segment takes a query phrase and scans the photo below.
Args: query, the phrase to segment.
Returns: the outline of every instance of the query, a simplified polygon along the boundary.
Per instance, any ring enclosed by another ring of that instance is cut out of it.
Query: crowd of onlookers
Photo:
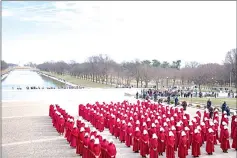
[[[30,90],[43,89],[82,89],[85,87],[79,86],[68,86],[54,87],[47,87],[33,86],[29,86],[25,87],[26,90]],[[17,87],[16,90],[21,90],[24,88],[20,87]],[[12,87],[12,90],[16,89],[14,88],[16,87]]]

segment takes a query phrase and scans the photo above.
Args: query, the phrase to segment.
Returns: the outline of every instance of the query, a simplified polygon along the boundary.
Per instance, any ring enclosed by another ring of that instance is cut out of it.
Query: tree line
[[[107,55],[100,54],[98,55],[88,57],[86,61],[82,63],[78,63],[74,61],[67,62],[63,61],[55,61],[45,62],[36,66],[39,69],[43,71],[53,72],[61,75],[68,74],[73,76],[79,78],[105,84],[125,85],[130,86],[132,82],[138,87],[143,87],[147,88],[149,83],[152,82],[157,88],[171,84],[170,86],[196,84],[199,88],[203,85],[216,86],[226,86],[230,84],[237,86],[236,81],[236,60],[237,58],[236,49],[232,49],[226,53],[226,55],[223,64],[212,63],[200,64],[196,61],[185,63],[185,67],[181,67],[182,60],[177,60],[170,63],[166,61],[162,62],[156,59],[139,61],[139,60],[128,61],[120,63],[116,62]]]
[[[17,66],[16,64],[10,63],[5,62],[7,61],[1,60],[1,70],[5,70],[10,67]]]

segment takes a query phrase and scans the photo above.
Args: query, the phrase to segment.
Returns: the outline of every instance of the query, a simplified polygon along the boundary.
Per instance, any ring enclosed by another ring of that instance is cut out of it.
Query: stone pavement
[[[22,102],[4,103],[3,101],[2,108],[2,112],[3,116],[2,123],[2,157],[6,158],[64,158],[81,157],[76,154],[75,149],[70,148],[70,147],[66,140],[56,132],[52,125],[51,120],[48,115],[48,104],[43,102]],[[121,143],[112,136],[107,129],[101,134],[109,139],[111,138],[114,139],[117,150],[117,158],[139,158],[142,157],[138,154],[133,153],[131,148],[127,148],[124,143]],[[218,158],[224,157],[229,158],[236,158],[236,151],[232,150],[233,149],[229,150],[229,153],[225,154],[221,152],[219,145],[215,145],[215,154],[211,156],[205,154],[205,146],[201,147],[202,153],[201,158],[213,157]],[[196,110],[192,108],[188,108],[189,114],[194,115]],[[187,158],[193,157],[189,154]],[[165,154],[164,156],[159,156],[165,158]]]

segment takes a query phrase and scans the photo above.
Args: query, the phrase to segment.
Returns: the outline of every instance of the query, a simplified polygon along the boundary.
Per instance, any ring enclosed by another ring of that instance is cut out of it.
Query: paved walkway
[[[2,157],[7,158],[65,158],[80,157],[76,155],[75,149],[70,148],[70,147],[66,140],[61,136],[59,136],[55,129],[52,126],[51,120],[48,115],[48,109],[49,104],[46,102],[10,102],[4,103],[3,101],[2,108],[2,113],[3,117],[2,122]],[[124,143],[121,143],[117,140],[110,134],[108,130],[106,130],[101,134],[109,139],[111,138],[115,140],[115,144],[117,148],[117,158],[140,158],[140,155],[133,153],[131,148],[127,148]],[[215,145],[215,154],[211,156],[205,154],[205,146],[201,148],[202,154],[201,158],[213,157],[218,158],[224,157],[229,158],[236,158],[236,153],[233,149],[229,150],[229,153],[225,154],[221,152],[219,145]],[[191,115],[195,115],[195,109],[189,107],[188,110]],[[187,158],[191,158],[190,154]],[[160,157],[165,158],[165,155]],[[77,109],[77,106],[74,107]]]

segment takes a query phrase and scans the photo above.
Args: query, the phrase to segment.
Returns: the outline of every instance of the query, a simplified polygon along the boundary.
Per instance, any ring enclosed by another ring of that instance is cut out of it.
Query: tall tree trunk
[[[156,81],[156,90],[158,90],[158,87],[159,81]]]
[[[146,79],[145,84],[145,88],[148,88],[148,81]]]
[[[139,83],[139,79],[136,79],[136,84],[138,89]]]

